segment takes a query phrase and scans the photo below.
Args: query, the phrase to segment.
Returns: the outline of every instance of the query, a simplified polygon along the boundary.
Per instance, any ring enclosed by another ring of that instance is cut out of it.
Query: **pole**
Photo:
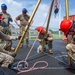
[[[59,29],[60,29],[60,25],[61,19],[61,2],[59,5],[59,10],[60,8],[59,13]],[[60,30],[59,31],[59,39],[60,37]]]
[[[66,8],[65,6],[66,14],[66,18],[68,21],[69,17],[69,11],[68,0],[65,0],[65,4]]]
[[[68,21],[69,17],[69,13],[68,9],[69,11],[68,0],[65,0],[65,4],[66,8],[65,6],[66,12],[66,18]],[[68,56],[68,62],[69,66],[71,62],[71,59],[69,55]],[[68,42],[68,37],[67,39],[67,44]]]
[[[18,44],[15,49],[15,52],[17,52],[22,41],[23,39],[24,41],[24,38],[30,26],[31,21],[32,21],[35,14],[38,8],[41,1],[42,0],[38,0],[38,1],[31,15],[29,20],[28,21],[29,24],[28,24],[27,28],[23,34],[21,38],[18,43]]]
[[[54,0],[52,0],[52,2],[50,6],[50,10],[49,8],[50,11],[49,12],[47,24],[46,28],[46,32],[44,37],[48,36],[47,35],[48,30],[51,17],[52,10],[54,2]],[[43,38],[42,49],[42,53],[44,51],[45,43],[45,42]]]

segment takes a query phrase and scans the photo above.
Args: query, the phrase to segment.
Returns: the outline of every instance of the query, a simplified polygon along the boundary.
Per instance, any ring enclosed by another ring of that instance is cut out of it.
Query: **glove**
[[[43,39],[46,41],[48,41],[48,39],[46,38]]]
[[[18,36],[18,40],[21,40],[19,39],[23,36]]]
[[[18,40],[18,37],[14,36],[9,36],[9,40]]]

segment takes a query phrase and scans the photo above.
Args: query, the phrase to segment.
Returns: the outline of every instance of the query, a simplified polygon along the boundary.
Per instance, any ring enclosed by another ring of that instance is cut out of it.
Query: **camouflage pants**
[[[3,33],[7,35],[11,35],[11,31],[9,26],[3,28]]]
[[[8,67],[9,65],[9,64],[13,63],[14,58],[11,56],[7,54],[0,52],[0,59],[1,67]]]
[[[26,45],[30,44],[29,43],[29,30],[26,34],[25,39],[26,37]],[[20,28],[20,34],[22,37],[23,32],[24,34],[25,29],[25,28],[26,27],[22,26]],[[24,41],[24,39],[22,42],[23,45]]]
[[[52,49],[52,41],[48,41],[47,40],[46,45],[48,44],[48,48],[51,49]],[[42,49],[42,43],[40,43],[39,48]]]
[[[5,27],[4,27],[2,31],[3,33],[7,35],[11,35],[11,31],[9,26]],[[12,41],[6,41],[6,45],[4,49],[9,50],[10,50],[12,45]],[[3,42],[3,41],[2,40],[2,42]]]
[[[72,51],[73,48],[75,51],[75,45],[71,44],[68,44],[66,47],[68,53],[71,54],[72,57],[75,58],[75,52]]]
[[[3,41],[1,42],[0,43],[0,47],[1,47],[6,50],[10,51],[11,50],[12,42],[10,41]]]
[[[1,41],[0,43],[0,47],[5,48],[6,46],[6,41]]]

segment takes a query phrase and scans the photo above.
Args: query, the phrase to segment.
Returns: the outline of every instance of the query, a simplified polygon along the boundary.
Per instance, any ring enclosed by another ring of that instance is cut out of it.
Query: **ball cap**
[[[26,8],[24,8],[23,7],[22,12],[27,13],[28,12]]]

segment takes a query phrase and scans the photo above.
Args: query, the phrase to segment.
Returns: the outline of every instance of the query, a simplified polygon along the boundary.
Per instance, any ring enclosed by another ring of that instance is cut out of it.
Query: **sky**
[[[20,14],[22,13],[22,9],[25,7],[28,11],[28,15],[31,15],[33,10],[34,10],[34,8],[38,0],[0,0],[0,7],[2,3],[5,3],[7,6],[8,7],[7,12],[10,13],[11,17],[12,15],[13,20]],[[51,2],[53,0],[41,0],[41,2],[39,6],[37,11],[36,12],[35,17],[34,15],[32,27],[42,26],[44,23],[46,19],[46,22],[44,26],[45,28],[47,24],[47,16]],[[61,21],[65,15],[65,0],[58,0],[59,4],[59,11],[55,19],[54,8],[54,7],[53,5],[52,13],[49,26],[50,29],[59,29],[59,26]],[[69,15],[75,15],[75,0],[68,0],[69,2]],[[13,23],[11,23],[14,27],[18,28],[19,27],[15,24],[14,20]],[[1,8],[0,11],[1,13]]]

